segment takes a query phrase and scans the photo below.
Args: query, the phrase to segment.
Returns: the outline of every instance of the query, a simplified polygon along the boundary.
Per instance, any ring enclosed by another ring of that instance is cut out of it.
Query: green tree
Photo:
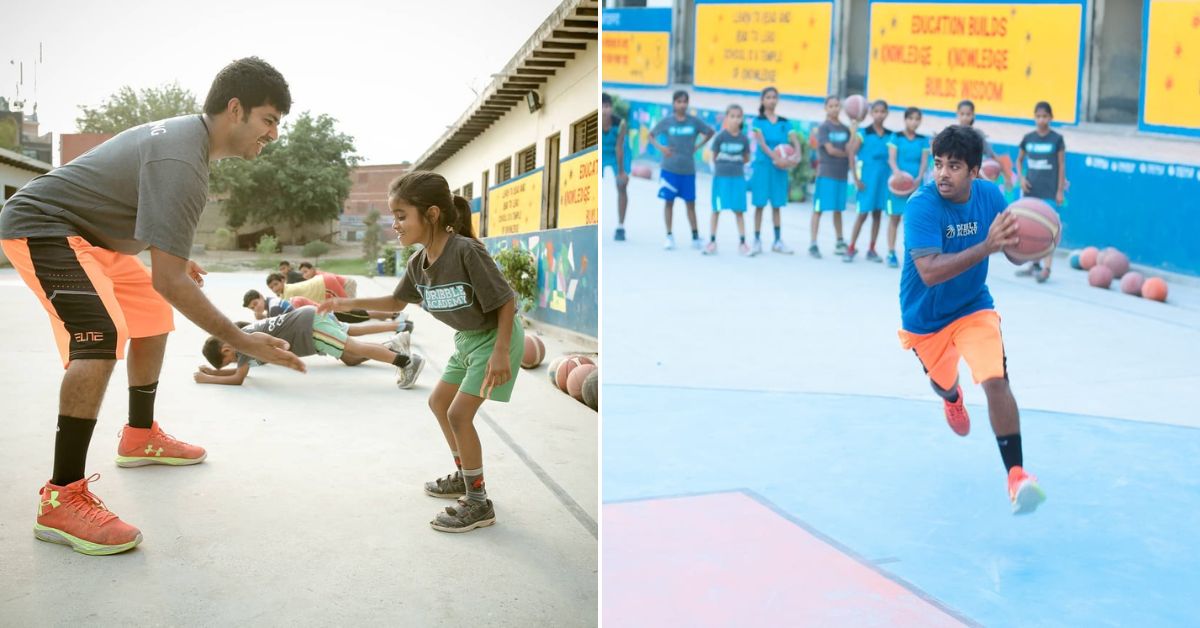
[[[381,229],[378,224],[380,213],[377,209],[372,208],[365,218],[365,222],[366,226],[362,246],[364,258],[367,262],[374,264],[378,257],[381,244]]]
[[[305,111],[292,123],[284,127],[284,132],[277,141],[267,145],[257,159],[249,161],[234,159],[223,160],[212,170],[210,181],[213,192],[226,197],[222,206],[230,227],[239,228],[247,222],[260,222],[270,224],[286,224],[292,227],[293,245],[300,226],[337,219],[351,188],[350,171],[358,162],[352,137],[336,131],[334,118],[324,114],[315,117]]]
[[[319,266],[320,257],[328,253],[331,248],[329,244],[321,240],[314,240],[305,244],[302,250],[302,254],[307,258],[314,258],[314,265]]]
[[[80,133],[117,133],[141,124],[188,114],[199,113],[201,109],[194,94],[174,82],[157,88],[146,88],[136,92],[131,86],[124,86],[97,107],[93,108],[80,104],[81,116],[75,119]]]

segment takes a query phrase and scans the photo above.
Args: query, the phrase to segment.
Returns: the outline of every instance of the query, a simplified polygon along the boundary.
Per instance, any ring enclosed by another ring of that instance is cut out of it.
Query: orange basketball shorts
[[[928,375],[938,387],[944,390],[952,390],[957,381],[959,357],[964,358],[971,370],[973,379],[976,384],[995,378],[1007,378],[1006,361],[1000,328],[1000,318],[997,312],[989,309],[975,312],[954,321],[939,331],[929,334],[914,334],[900,329],[899,334],[902,347],[914,351]]]

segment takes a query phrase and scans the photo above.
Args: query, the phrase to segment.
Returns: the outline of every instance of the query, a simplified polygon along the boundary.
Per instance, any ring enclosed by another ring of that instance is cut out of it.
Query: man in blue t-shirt
[[[986,284],[989,256],[1017,242],[1015,216],[1005,211],[1005,200],[997,185],[977,177],[983,154],[983,140],[977,131],[965,126],[949,126],[933,139],[934,181],[918,189],[907,202],[905,225],[905,256],[900,289],[903,328],[899,332],[902,348],[914,350],[937,393],[944,399],[945,416],[954,433],[964,437],[971,427],[958,380],[959,356],[967,361],[975,382],[981,384],[987,397],[990,419],[1008,475],[1008,486],[1014,514],[1030,513],[1046,498],[1035,478],[1023,469],[1018,407],[1009,386],[999,318]]]

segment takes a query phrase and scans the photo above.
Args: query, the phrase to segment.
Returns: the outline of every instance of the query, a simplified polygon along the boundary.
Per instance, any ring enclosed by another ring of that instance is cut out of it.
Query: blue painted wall
[[[538,292],[534,308],[524,314],[529,318],[567,329],[594,338],[598,336],[598,225],[587,225],[581,227],[547,230],[509,236],[486,238],[482,240],[493,254],[503,249],[516,246],[533,252],[537,260]]]

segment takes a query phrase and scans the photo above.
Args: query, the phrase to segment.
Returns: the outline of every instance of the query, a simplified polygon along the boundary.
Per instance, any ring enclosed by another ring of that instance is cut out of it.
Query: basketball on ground
[[[552,361],[548,370],[548,376],[552,384],[557,387],[557,372],[561,365],[567,358],[567,356],[561,356]]]
[[[531,334],[524,337],[524,351],[521,363],[521,366],[528,369],[535,368],[541,364],[545,356],[545,347],[540,337]]]
[[[900,197],[906,197],[912,194],[915,190],[917,186],[915,178],[907,172],[899,171],[888,178],[888,187],[890,192]]]
[[[1088,281],[1091,286],[1101,288],[1108,289],[1113,279],[1113,274],[1111,269],[1104,265],[1097,265],[1088,271]]]
[[[1144,277],[1139,272],[1128,272],[1121,278],[1120,285],[1121,292],[1136,296],[1141,296],[1141,292],[1144,281]]]
[[[1163,279],[1156,277],[1146,279],[1142,286],[1141,294],[1145,298],[1161,302],[1165,302],[1167,298],[1168,292],[1167,284]]]
[[[1113,272],[1115,278],[1121,278],[1129,271],[1130,265],[1128,257],[1122,252],[1114,248],[1110,248],[1105,251],[1102,263],[1110,268]]]
[[[572,397],[582,402],[583,401],[582,392],[583,385],[587,377],[598,368],[593,364],[581,364],[572,370],[567,380],[566,392]]]
[[[1081,258],[1082,250],[1074,250],[1069,256],[1068,261],[1070,266],[1075,269],[1082,269]]]
[[[566,358],[559,366],[556,376],[556,386],[564,392],[568,392],[567,385],[570,374],[574,369],[584,364],[594,364],[590,359],[583,356],[572,355]]]
[[[1057,213],[1045,202],[1037,198],[1026,197],[1012,203],[1007,210],[1016,217],[1018,243],[1004,248],[1004,252],[1011,258],[1020,261],[1029,261],[1042,259],[1052,253],[1061,239],[1061,224]]]
[[[1080,251],[1080,268],[1084,270],[1089,270],[1096,265],[1099,251],[1095,246],[1089,246]]]
[[[582,392],[583,402],[593,410],[598,410],[598,369],[589,373],[584,381],[582,388]]]
[[[865,98],[861,95],[856,94],[848,97],[843,101],[843,110],[849,118],[858,122],[862,122],[866,117],[869,111],[869,106]]]

